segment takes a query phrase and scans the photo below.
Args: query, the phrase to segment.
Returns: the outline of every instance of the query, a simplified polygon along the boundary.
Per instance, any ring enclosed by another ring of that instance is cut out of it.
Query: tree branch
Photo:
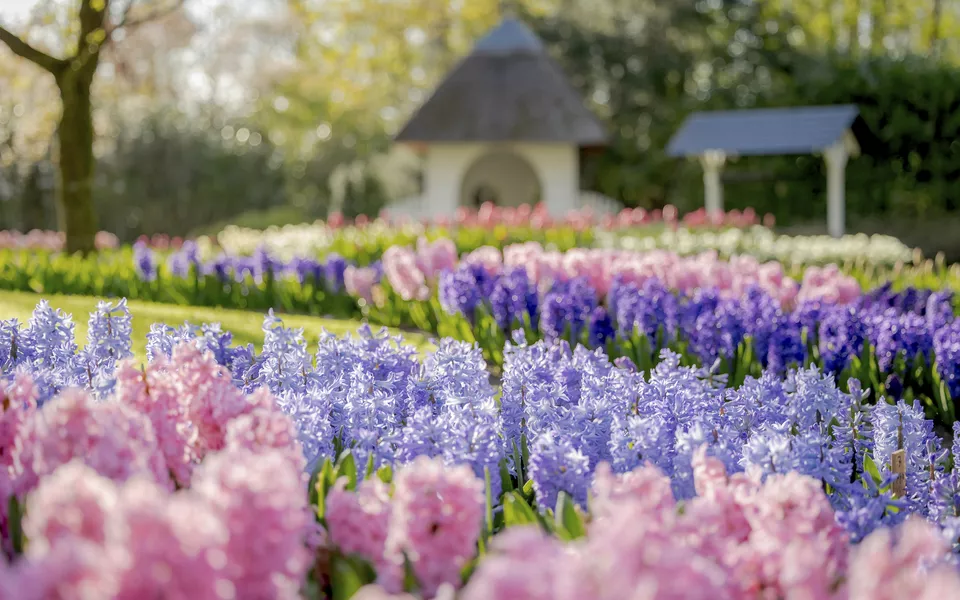
[[[185,5],[186,0],[177,0],[164,8],[158,9],[137,19],[130,19],[131,9],[136,0],[130,0],[125,9],[121,21],[114,27],[110,31],[111,34],[118,29],[131,29],[139,26],[162,18],[175,12]]]
[[[35,48],[19,37],[0,25],[0,41],[4,42],[10,49],[13,52],[19,56],[30,61],[51,73],[56,75],[64,66],[66,62],[47,54]]]
[[[89,61],[111,42],[113,34],[120,29],[130,30],[144,24],[161,18],[173,13],[185,4],[185,0],[176,0],[173,4],[137,19],[129,19],[136,0],[129,0],[123,11],[123,15],[117,24],[107,29],[103,41],[96,43],[85,44],[75,57],[70,63],[74,70],[82,69]]]

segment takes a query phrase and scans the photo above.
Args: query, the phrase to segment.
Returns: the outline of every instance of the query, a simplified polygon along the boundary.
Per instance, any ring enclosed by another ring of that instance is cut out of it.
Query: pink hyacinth
[[[29,540],[26,557],[17,573],[19,584],[40,599],[69,598],[108,598],[122,600],[157,597],[185,600],[217,600],[233,596],[235,585],[225,577],[227,530],[222,517],[210,509],[200,496],[188,491],[172,495],[149,479],[136,476],[120,486],[78,461],[73,461],[43,480],[31,498],[23,529]]]
[[[344,281],[345,289],[350,295],[364,299],[368,303],[373,302],[373,288],[379,279],[376,269],[369,267],[359,267],[349,266],[345,269],[344,276]]]
[[[822,300],[833,303],[846,304],[851,302],[861,295],[860,285],[854,279],[843,274],[835,263],[823,267],[811,266],[804,271],[803,281],[797,298],[798,302],[809,300]]]
[[[649,464],[622,475],[615,475],[608,463],[600,463],[595,472],[590,506],[592,515],[599,518],[606,516],[625,502],[640,502],[645,510],[649,510],[651,514],[657,514],[663,511],[676,511],[676,503],[669,478],[658,469]]]
[[[659,519],[638,503],[627,503],[623,508],[591,523],[586,545],[579,550],[579,571],[574,581],[561,580],[562,589],[579,588],[576,593],[567,593],[561,596],[564,600],[587,597],[603,600],[613,600],[621,598],[647,598],[661,600],[718,600],[731,597],[726,570],[711,557],[683,543],[683,538],[676,528],[676,516],[664,515]],[[576,571],[567,567],[559,576],[565,578]],[[638,590],[647,590],[647,594],[636,595]]]
[[[557,589],[558,573],[565,568],[575,567],[576,558],[567,553],[557,539],[546,535],[538,526],[510,527],[492,539],[490,551],[478,565],[468,584],[461,593],[459,600],[555,600],[562,591]]]
[[[224,550],[228,540],[227,523],[199,497],[189,492],[167,496],[152,482],[140,478],[129,482],[121,491],[118,514],[108,522],[108,556],[116,570],[117,592],[111,597],[117,600],[138,600],[143,598],[158,597],[180,600],[221,600],[225,597],[244,597],[245,592],[226,576],[227,556]]]
[[[492,274],[499,273],[503,267],[503,260],[500,252],[497,248],[490,246],[482,246],[463,256],[461,262],[470,265],[477,265],[483,267],[486,272]]]
[[[443,583],[459,586],[461,569],[475,554],[483,518],[484,508],[483,482],[467,466],[445,467],[440,459],[432,459],[422,456],[397,471],[394,481],[395,488],[389,530],[386,543],[386,555],[393,567],[386,575],[385,587],[392,591],[399,591],[398,569],[401,574],[404,554],[409,559],[422,590],[427,597],[432,597]]]
[[[28,374],[21,372],[15,374],[12,382],[5,389],[0,386],[0,499],[5,499],[15,493],[14,462],[13,451],[27,422],[33,419],[37,409],[36,401],[38,394],[33,380]],[[12,553],[10,542],[7,502],[0,502],[0,538],[2,546],[0,552]]]
[[[28,540],[27,555],[34,560],[50,553],[55,544],[65,541],[81,540],[103,546],[106,541],[106,523],[117,507],[118,497],[116,485],[113,481],[101,476],[79,459],[75,459],[44,478],[28,498],[29,509],[23,521],[23,532]]]
[[[370,584],[362,587],[352,596],[352,600],[419,600],[416,596],[406,593],[402,593],[392,594],[382,587],[375,584]],[[445,600],[439,597],[435,600]],[[449,599],[452,600],[452,595]]]
[[[330,541],[347,554],[358,554],[377,567],[384,568],[384,552],[391,512],[389,492],[387,485],[377,478],[367,479],[359,483],[355,493],[345,490],[346,478],[340,478],[330,492],[326,500],[325,513]]]
[[[0,390],[0,468],[0,481],[6,475],[6,471],[13,466],[13,456],[12,451],[25,423],[32,418],[37,409],[36,401],[38,396],[37,389],[31,376],[23,372],[18,372],[9,386]]]
[[[716,288],[721,294],[731,297],[740,297],[752,286],[757,286],[769,294],[785,308],[791,308],[799,301],[818,299],[839,303],[849,303],[860,295],[860,288],[854,279],[841,273],[835,267],[815,271],[800,284],[783,273],[782,265],[775,262],[761,264],[751,256],[735,256],[726,261],[720,259],[716,252],[707,252],[694,256],[682,256],[663,250],[640,252],[621,250],[575,248],[564,253],[546,250],[534,241],[505,247],[503,251],[504,268],[523,267],[529,277],[543,287],[556,280],[567,280],[577,277],[586,278],[600,294],[606,294],[615,278],[619,277],[626,283],[640,284],[654,277],[672,289],[689,293],[699,288]]]
[[[202,497],[226,525],[229,537],[226,547],[226,575],[246,598],[299,599],[299,590],[309,566],[309,556],[305,544],[314,524],[308,508],[305,474],[292,465],[283,451],[268,449],[256,454],[244,449],[228,449],[209,456],[195,473],[192,490]]]
[[[267,390],[261,389],[254,393],[255,397],[261,395],[268,397],[269,407],[260,407],[229,422],[227,426],[226,449],[245,449],[258,453],[268,449],[282,451],[292,466],[300,470],[305,469],[306,463],[297,434],[296,426],[290,418],[273,405],[274,401]]]
[[[102,546],[81,540],[57,544],[50,553],[37,560],[21,560],[12,567],[7,568],[5,575],[1,575],[6,581],[0,581],[0,600],[48,600],[113,598],[117,588],[115,573],[104,560],[109,560]]]
[[[274,399],[267,391],[260,391],[246,397],[233,383],[230,374],[210,353],[201,351],[196,345],[184,342],[174,348],[171,358],[158,357],[143,370],[136,367],[132,361],[122,362],[117,371],[118,381],[115,394],[119,402],[129,406],[149,419],[168,470],[180,486],[188,486],[194,466],[208,453],[225,447],[228,428],[233,420],[261,408],[277,412]],[[261,430],[253,435],[263,436],[260,442],[290,447],[292,461],[296,462],[296,452],[288,439],[277,439],[287,427],[282,417],[276,417],[280,422],[269,425],[259,421],[250,422],[250,426],[275,428],[274,437],[268,441],[269,433]]]
[[[960,587],[960,576],[953,567],[944,562],[951,550],[936,527],[918,517],[909,517],[897,530],[881,529],[872,533],[854,550],[848,575],[849,600],[898,600],[904,598],[930,600],[955,597]]]
[[[207,453],[224,448],[227,427],[230,421],[259,407],[270,406],[271,399],[269,395],[254,395],[246,396],[233,384],[230,372],[216,362],[212,354],[202,352],[195,344],[181,342],[173,351],[169,365],[170,371],[168,375],[176,378],[178,391],[188,405],[188,418],[197,429],[196,454],[201,460]]]
[[[698,495],[685,510],[681,524],[689,543],[727,568],[740,594],[748,597],[764,589],[779,597],[832,598],[845,570],[849,535],[836,523],[833,511],[819,481],[793,472],[769,477],[761,484],[759,477],[741,473],[728,477],[722,462],[706,455],[703,447],[694,454],[693,465]]]
[[[418,300],[422,301],[428,299],[431,291],[427,285],[427,276],[420,268],[413,250],[408,247],[396,245],[385,250],[382,258],[384,274],[391,286],[405,301]]]
[[[426,276],[429,281],[434,282],[442,271],[455,269],[458,258],[456,246],[451,238],[440,238],[432,242],[421,236],[417,241],[416,248],[416,261],[419,268]]]
[[[53,473],[59,467],[78,457],[102,476],[115,481],[124,481],[135,475],[145,475],[165,487],[172,488],[172,483],[150,422],[129,407],[115,402],[96,403],[87,393],[74,389],[69,389],[47,404],[24,427],[21,443],[14,448],[14,471],[17,476],[16,491],[21,496],[35,487],[39,479]]]
[[[122,362],[116,370],[117,382],[114,393],[118,401],[128,405],[149,419],[156,435],[159,448],[165,459],[167,468],[178,484],[182,486],[188,486],[194,465],[199,461],[196,446],[198,431],[188,417],[190,397],[180,393],[176,371],[166,356],[158,356],[144,369],[138,368],[132,360]]]

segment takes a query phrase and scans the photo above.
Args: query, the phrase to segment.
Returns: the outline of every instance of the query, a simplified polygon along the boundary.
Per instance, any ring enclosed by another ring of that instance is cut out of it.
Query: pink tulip
[[[346,290],[350,295],[364,299],[368,303],[373,302],[373,287],[379,280],[379,275],[375,268],[367,267],[360,267],[348,266],[344,273],[344,283]]]

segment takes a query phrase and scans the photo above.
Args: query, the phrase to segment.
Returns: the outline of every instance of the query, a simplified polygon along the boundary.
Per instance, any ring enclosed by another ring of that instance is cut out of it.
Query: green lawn
[[[161,322],[171,325],[180,325],[187,321],[196,324],[219,322],[225,330],[232,331],[234,342],[239,344],[254,343],[259,349],[263,336],[262,330],[263,314],[255,312],[212,308],[183,306],[137,301],[129,301],[128,305],[133,317],[133,349],[138,359],[145,360],[146,337],[152,323]],[[86,339],[88,317],[91,310],[95,309],[98,298],[87,296],[70,296],[0,291],[0,319],[18,318],[24,325],[30,317],[35,306],[44,297],[52,306],[72,315],[76,326],[75,332],[78,343],[82,345]],[[322,329],[340,335],[356,331],[361,321],[328,319],[298,315],[285,315],[277,313],[288,327],[302,327],[309,345],[316,342]],[[422,353],[433,347],[426,334],[393,330],[394,334],[400,333],[408,344],[413,345]]]

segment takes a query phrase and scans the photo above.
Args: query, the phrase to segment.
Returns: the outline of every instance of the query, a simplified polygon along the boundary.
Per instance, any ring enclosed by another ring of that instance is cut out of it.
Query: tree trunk
[[[63,110],[58,132],[60,187],[58,197],[58,216],[60,229],[66,236],[66,251],[87,253],[95,250],[95,238],[97,231],[97,220],[93,204],[92,189],[94,173],[94,155],[93,150],[94,134],[91,95],[92,73],[79,72],[58,78]]]
[[[930,50],[935,58],[939,58],[941,43],[942,4],[942,0],[933,0],[933,6],[931,18],[931,22]]]

